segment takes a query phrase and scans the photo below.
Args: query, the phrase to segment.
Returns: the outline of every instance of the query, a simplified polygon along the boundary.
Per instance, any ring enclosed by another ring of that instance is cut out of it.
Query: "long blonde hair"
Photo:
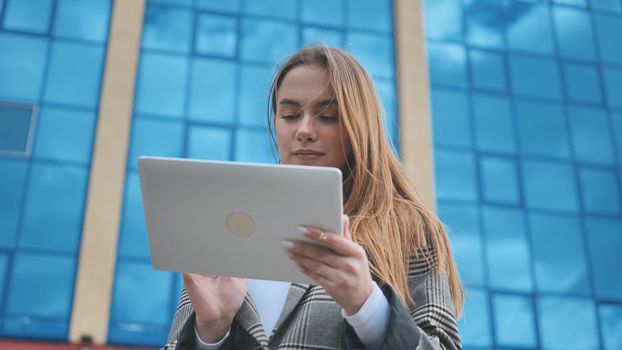
[[[450,291],[457,315],[461,314],[463,303],[464,291],[456,270],[447,236],[438,218],[426,209],[407,180],[403,167],[393,153],[386,138],[382,120],[381,106],[370,78],[362,66],[349,54],[343,50],[324,46],[305,47],[290,57],[276,72],[270,92],[269,125],[273,136],[273,118],[276,112],[277,92],[286,74],[297,66],[309,64],[320,66],[326,70],[329,82],[334,92],[339,112],[340,127],[345,129],[351,144],[343,146],[347,161],[347,168],[344,172],[344,212],[351,217],[350,232],[354,241],[364,246],[369,257],[371,273],[378,279],[391,285],[404,303],[410,307],[414,305],[408,286],[408,261],[413,255],[419,259],[425,259],[438,275],[443,272],[448,275]]]

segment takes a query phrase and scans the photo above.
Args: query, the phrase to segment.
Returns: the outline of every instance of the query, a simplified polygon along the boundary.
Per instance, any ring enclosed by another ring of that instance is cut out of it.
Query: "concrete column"
[[[118,236],[126,172],[126,162],[132,116],[137,65],[140,51],[140,46],[145,0],[114,0],[108,43],[106,64],[104,73],[97,128],[86,206],[70,329],[70,341],[75,342],[85,335],[91,336],[96,343],[103,345],[107,340],[110,306],[116,258]]]
[[[401,155],[409,178],[428,208],[435,209],[434,176],[433,150],[429,93],[428,71],[425,48],[425,39],[423,23],[423,9],[421,0],[394,0],[394,15],[396,40],[398,99]]]

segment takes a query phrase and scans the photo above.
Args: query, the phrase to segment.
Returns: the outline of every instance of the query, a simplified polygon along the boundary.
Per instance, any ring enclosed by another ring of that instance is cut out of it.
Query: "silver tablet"
[[[281,241],[285,239],[307,240],[297,230],[298,225],[314,225],[342,235],[342,172],[337,168],[223,162],[170,158],[140,157],[138,164],[152,264],[155,269],[162,270],[315,284],[299,271],[283,250]]]

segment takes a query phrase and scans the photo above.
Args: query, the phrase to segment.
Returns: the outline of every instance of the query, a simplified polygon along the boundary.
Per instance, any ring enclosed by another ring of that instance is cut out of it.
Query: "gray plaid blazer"
[[[300,284],[291,284],[283,310],[270,337],[266,335],[252,299],[247,295],[232,324],[231,332],[222,349],[240,350],[291,349],[301,350],[322,349],[365,349],[353,329],[341,315],[341,307],[319,286]],[[409,264],[409,286],[411,295],[415,303],[409,311],[388,284],[379,284],[390,305],[390,317],[382,349],[461,349],[461,343],[457,328],[454,308],[449,289],[448,279],[445,273],[438,274],[434,272],[435,254],[432,254],[433,265],[422,259],[411,258]],[[194,320],[195,316],[189,297],[183,289],[180,300],[168,337],[168,343],[161,349],[172,350],[180,350],[193,349],[195,343]]]

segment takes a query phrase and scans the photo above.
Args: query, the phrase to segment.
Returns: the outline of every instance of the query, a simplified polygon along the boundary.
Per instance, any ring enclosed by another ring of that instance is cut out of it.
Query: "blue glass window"
[[[513,50],[545,54],[552,54],[554,50],[553,39],[550,22],[550,17],[548,4],[533,4],[517,1],[511,1],[507,6],[507,40],[509,48]],[[537,41],[537,45],[533,44]]]
[[[596,68],[590,65],[566,63],[563,67],[565,79],[566,94],[571,101],[578,102],[596,103],[600,104],[602,102],[602,98],[600,80]]]
[[[529,219],[531,233],[536,283],[539,292],[545,292],[589,295],[590,291],[587,263],[581,229],[581,223],[577,217],[571,216],[562,216],[531,213]]]
[[[502,35],[503,31],[503,5],[499,1],[489,0],[483,1],[467,1],[466,4],[467,21],[466,26],[466,38],[468,43],[475,46],[497,48],[503,47],[503,39]]]
[[[489,308],[488,293],[483,290],[476,289],[468,290],[469,298],[465,299],[464,312],[464,316],[460,318],[458,322],[462,344],[465,348],[472,347],[488,347],[492,345],[491,322],[489,318],[490,312]]]
[[[609,350],[622,348],[622,306],[616,305],[600,305],[599,309],[600,323],[603,336],[604,348]]]
[[[470,147],[472,143],[471,136],[471,130],[469,116],[469,107],[466,93],[457,91],[433,88],[431,93],[433,117],[432,121],[434,142],[437,145],[457,146]]]
[[[102,42],[106,41],[111,9],[111,0],[92,0],[88,1],[72,0],[59,0],[55,20],[54,35],[58,36]]]
[[[8,269],[9,259],[8,255],[4,254],[0,254],[0,299],[4,301],[4,294],[6,277],[8,274]],[[2,4],[0,1],[0,11],[1,9]]]
[[[302,0],[302,21],[313,23],[324,25],[335,26],[341,27],[344,23],[344,5],[343,0]]]
[[[236,67],[235,63],[223,60],[203,59],[198,58],[193,60],[192,64],[189,109],[189,117],[194,120],[207,122],[232,123],[235,117],[234,108],[236,93]]]
[[[518,184],[517,168],[515,162],[510,158],[490,157],[484,156],[480,158],[480,168],[482,180],[482,194],[485,201],[494,203],[515,204],[520,204],[520,194]]]
[[[442,149],[435,149],[435,156],[436,190],[438,200],[446,199],[450,199],[470,201],[477,201],[477,195],[476,166],[473,154],[469,152],[444,150]]]
[[[246,13],[250,14],[266,16],[278,17],[291,20],[296,19],[297,11],[297,1],[285,0],[246,0],[244,3]]]
[[[0,248],[13,248],[16,242],[15,241],[17,234],[17,228],[25,185],[27,170],[27,162],[20,160],[0,159],[0,198],[4,198],[0,202]]]
[[[3,26],[3,28],[38,33],[45,33],[49,30],[50,17],[52,6],[52,0],[11,0],[7,2],[5,12]],[[2,8],[1,3],[0,5],[0,11]]]
[[[560,55],[565,58],[584,60],[594,60],[596,57],[592,30],[592,26],[588,12],[581,10],[558,6],[553,8],[553,17],[555,25],[559,47]]]
[[[433,84],[445,85],[459,87],[467,87],[466,54],[464,46],[457,44],[434,42],[427,43],[427,58],[429,66],[430,82]]]
[[[139,177],[136,172],[128,172],[126,179],[125,191],[123,207],[123,213],[119,238],[119,248],[118,255],[123,258],[149,259],[149,250],[147,233],[145,223],[142,199]]]
[[[218,11],[229,12],[237,12],[240,10],[240,6],[241,0],[220,0],[216,1],[212,0],[196,0],[196,5],[198,8]]]
[[[96,117],[92,111],[88,111],[58,108],[52,107],[42,107],[39,118],[34,153],[35,157],[63,161],[71,161],[85,163],[89,163],[91,156],[91,147],[94,136],[95,121]]]
[[[347,36],[347,46],[349,51],[365,68],[370,74],[376,78],[393,78],[395,73],[394,69],[393,54],[394,50],[392,37],[385,35],[378,35],[351,31]]]
[[[622,108],[622,69],[618,69],[609,67],[603,67],[603,74],[608,106],[615,108]]]
[[[24,156],[28,156],[31,151],[31,138],[34,125],[36,109],[32,105],[12,104],[10,103],[6,104],[0,103],[0,154],[8,154]]]
[[[461,1],[457,0],[435,1],[437,0],[425,0],[425,34],[427,38],[438,39],[461,40],[463,31],[462,12]]]
[[[239,122],[245,125],[260,126],[267,126],[268,100],[268,92],[271,82],[273,73],[271,69],[266,67],[247,65],[241,65],[241,88],[239,94],[240,103],[239,112]]]
[[[618,0],[590,0],[590,5],[591,3],[592,8],[599,10],[603,10],[607,11],[618,12],[618,13],[622,12],[622,3]]]
[[[158,6],[147,6],[144,19],[144,26],[142,38],[142,48],[168,50],[183,53],[189,53],[191,49],[193,16],[192,11],[178,7]]]
[[[615,171],[596,168],[581,168],[579,172],[582,192],[584,210],[588,213],[594,214],[617,215],[621,213],[620,193]]]
[[[537,344],[534,323],[534,312],[531,298],[522,296],[506,295],[493,295],[493,306],[495,330],[495,338],[498,345],[516,347],[536,347]]]
[[[230,160],[231,133],[229,129],[201,127],[191,127],[189,132],[188,149],[188,156],[191,158],[198,158],[212,160]]]
[[[510,58],[511,77],[513,89],[516,94],[526,96],[547,98],[559,100],[562,98],[559,70],[557,62],[551,59],[521,56],[511,55]]]
[[[622,48],[620,44],[620,33],[622,33],[622,18],[604,15],[597,15],[595,17],[596,29],[598,40],[599,48],[601,55],[601,59],[606,62],[622,64]]]
[[[112,298],[109,341],[133,344],[146,344],[153,345],[166,343],[166,335],[174,308],[171,302],[172,273],[153,270],[149,263],[144,263],[120,261],[117,266],[116,282]]]
[[[191,6],[193,1],[194,0],[148,0],[148,3],[152,3],[171,4],[181,6]],[[214,2],[213,0],[211,1]]]
[[[100,91],[100,82],[103,69],[104,51],[104,47],[59,41],[55,41],[52,45],[50,62],[44,97],[46,102],[52,102],[69,104],[86,107],[94,107],[98,104]]]
[[[493,95],[473,94],[473,105],[475,128],[476,142],[478,149],[487,151],[509,153],[514,152],[516,148],[515,143],[513,125],[509,100],[506,98]]]
[[[130,155],[128,160],[130,168],[137,168],[137,161],[140,156],[153,156],[176,157],[182,156],[183,148],[184,127],[181,122],[166,121],[144,118],[136,118],[135,116],[131,133]]]
[[[174,117],[181,117],[184,113],[184,105],[188,64],[188,58],[179,56],[147,53],[143,53],[140,65],[138,80],[137,84],[136,109],[139,113],[143,113]]]
[[[352,28],[381,31],[387,33],[392,31],[392,0],[342,0],[347,2],[347,10],[348,26]]]
[[[265,129],[258,128],[254,130],[240,129],[236,130],[235,137],[235,151],[234,160],[244,162],[269,163],[275,163],[278,158],[278,154],[273,148],[272,141],[267,130]]]
[[[618,156],[618,164],[622,164],[622,113],[612,113],[612,117],[615,139],[616,148],[616,152]]]
[[[565,4],[577,6],[581,6],[586,7],[587,5],[587,0],[554,0],[554,2],[562,4]]]
[[[541,347],[549,349],[555,348],[564,349],[594,349],[599,348],[598,333],[596,323],[596,313],[594,305],[592,301],[587,299],[551,297],[541,297],[538,299],[539,323]]]
[[[566,159],[570,158],[569,145],[566,123],[563,109],[560,105],[535,102],[530,102],[518,100],[516,104],[516,109],[520,144],[523,154],[528,155],[554,157]]]
[[[82,219],[88,172],[86,168],[67,165],[54,165],[33,163],[30,175],[30,181],[27,192],[26,203],[23,213],[24,217],[19,243],[20,247],[38,249],[48,251],[74,253],[78,251],[80,234],[82,229]]]
[[[298,31],[296,26],[285,22],[267,20],[245,19],[242,20],[242,39],[240,55],[242,59],[247,60],[258,61],[269,64],[274,64],[283,60],[295,51],[298,45],[297,38]]]
[[[593,108],[576,106],[572,106],[569,110],[569,116],[571,128],[571,132],[576,159],[581,162],[613,165],[615,161],[613,152],[612,137],[607,120],[607,116],[605,110]]]
[[[505,91],[507,89],[506,74],[506,66],[504,58],[501,54],[473,49],[469,51],[469,56],[471,72],[471,79],[473,87],[481,89]],[[434,63],[430,62],[430,66]]]
[[[197,53],[206,54],[214,54],[232,58],[236,56],[237,34],[237,22],[236,18],[222,15],[211,15],[203,14],[198,17],[195,44],[195,49]]]
[[[303,34],[302,32],[303,40],[303,46],[306,46],[314,44],[324,44],[333,47],[342,47],[343,35],[340,31],[336,30],[332,30],[323,28],[318,28],[309,26],[303,28]]]
[[[0,64],[0,98],[34,100],[38,100],[43,80],[44,68],[46,61],[48,41],[44,39],[30,37],[23,35],[4,33],[0,33]]]
[[[531,160],[525,160],[522,165],[523,185],[526,203],[528,207],[536,209],[565,211],[566,212],[578,212],[578,198],[573,167],[566,163],[550,162],[546,162]]]
[[[622,266],[622,256],[619,251],[622,246],[622,221],[616,220],[592,217],[585,218],[585,224],[590,255],[595,294],[599,298],[622,301],[622,279],[613,277],[619,275],[619,267]]]
[[[487,261],[489,270],[489,282],[492,287],[518,291],[530,291],[532,287],[532,279],[530,269],[530,256],[525,227],[525,223],[522,212],[517,209],[510,209],[498,207],[486,206],[483,210],[484,223],[486,242]]]
[[[451,241],[452,251],[457,264],[460,276],[463,283],[468,286],[483,286],[485,281],[482,246],[482,240],[479,227],[478,207],[470,205],[466,205],[446,203],[441,201],[438,205],[438,212],[440,217],[448,232],[448,235]]]
[[[5,311],[7,315],[18,316],[15,321],[4,320],[4,332],[13,335],[35,335],[39,337],[60,338],[66,337],[71,307],[75,269],[75,259],[63,256],[38,254],[18,253],[14,258]],[[58,326],[42,327],[36,322],[37,318],[55,319],[49,323],[54,323]],[[45,286],[45,293],[41,292],[42,286]],[[35,332],[34,328],[40,328]]]

